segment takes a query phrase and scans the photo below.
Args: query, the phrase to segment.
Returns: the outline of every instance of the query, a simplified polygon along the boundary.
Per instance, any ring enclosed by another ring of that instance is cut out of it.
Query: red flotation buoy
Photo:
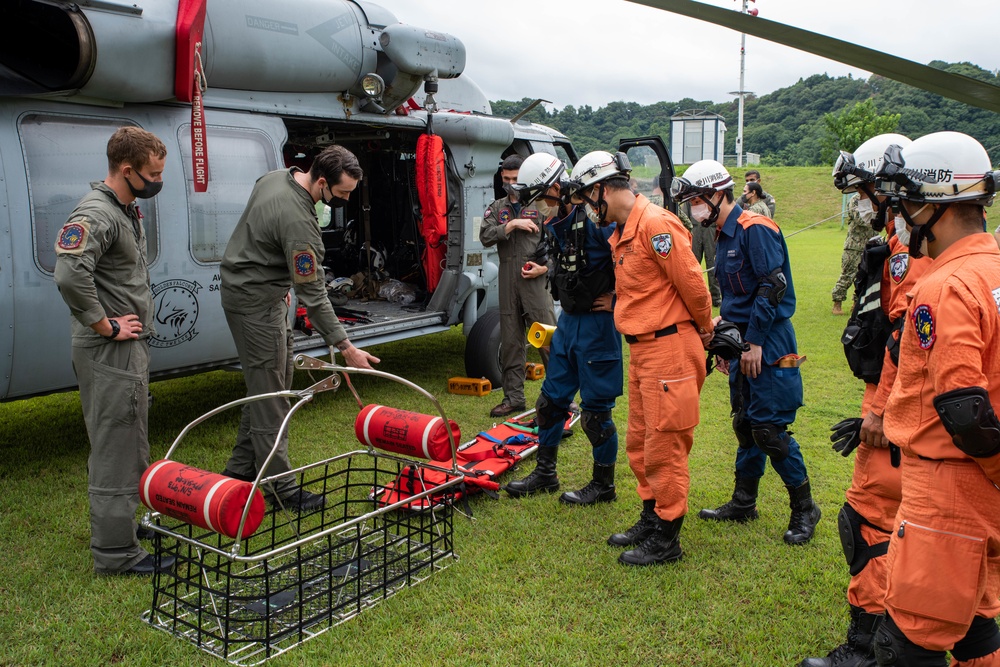
[[[151,465],[143,474],[140,481],[140,499],[145,506],[153,510],[188,523],[211,530],[232,538],[236,537],[244,510],[249,502],[250,510],[243,528],[242,538],[252,535],[261,524],[265,511],[265,501],[259,487],[251,499],[250,494],[253,484],[168,460],[160,460]]]
[[[379,405],[368,405],[360,411],[355,423],[355,431],[359,442],[376,448],[420,458],[435,460],[449,460],[453,457],[447,429],[442,418]],[[453,434],[456,445],[460,442],[460,428],[454,421],[449,420],[449,425]]]

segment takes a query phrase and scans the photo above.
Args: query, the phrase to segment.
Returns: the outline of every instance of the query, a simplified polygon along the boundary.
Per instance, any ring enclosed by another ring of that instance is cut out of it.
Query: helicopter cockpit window
[[[29,114],[20,119],[19,129],[29,186],[32,223],[36,262],[41,269],[50,273],[54,271],[56,236],[78,202],[90,189],[89,183],[103,180],[107,174],[107,143],[110,136],[121,126],[133,124],[121,119],[80,118],[68,116]],[[152,265],[158,253],[157,204],[155,198],[140,203],[146,231],[148,261]]]
[[[188,218],[190,226],[191,250],[196,261],[207,263],[220,262],[229,239],[245,207],[255,183],[262,175],[277,168],[274,148],[269,138],[262,132],[250,129],[241,129],[209,125],[206,132],[210,138],[209,163],[210,182],[207,193],[194,193],[190,125],[186,124],[177,132],[188,195]]]

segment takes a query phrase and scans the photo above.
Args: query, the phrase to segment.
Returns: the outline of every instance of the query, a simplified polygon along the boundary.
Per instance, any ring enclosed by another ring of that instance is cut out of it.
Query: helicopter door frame
[[[1,206],[0,211],[0,397],[6,396],[10,383],[12,364],[14,339],[14,302],[12,248],[10,212],[10,206]],[[7,182],[2,156],[4,146],[0,146],[0,184],[5,190]]]
[[[664,207],[676,214],[677,206],[668,196],[670,184],[675,174],[674,167],[665,143],[661,137],[656,135],[633,138],[626,138],[619,141],[618,151],[628,154],[630,149],[645,147],[653,151],[659,160],[661,171],[654,179],[654,185],[659,185],[663,195]]]

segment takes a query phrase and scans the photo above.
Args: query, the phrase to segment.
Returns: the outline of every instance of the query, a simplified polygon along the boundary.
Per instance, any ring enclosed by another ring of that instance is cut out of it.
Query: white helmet
[[[518,171],[518,181],[512,185],[512,190],[517,191],[517,201],[523,205],[529,205],[547,191],[559,178],[565,170],[565,166],[559,158],[546,153],[534,153],[525,159]]]
[[[947,131],[925,135],[898,151],[892,145],[887,149],[884,160],[877,174],[877,186],[880,191],[903,200],[935,204],[946,204],[961,202],[986,206],[991,204],[1000,181],[1000,172],[992,171],[988,153],[977,140],[963,133]]]
[[[903,148],[913,142],[902,134],[886,133],[871,138],[864,142],[852,153],[841,151],[832,173],[836,187],[846,193],[853,193],[857,191],[859,183],[874,183],[876,173],[881,166],[886,151],[890,145],[896,145]]]
[[[734,187],[734,181],[725,167],[717,161],[708,159],[696,162],[689,167],[682,176],[674,177],[670,187],[670,196],[678,203],[683,203],[699,196],[712,196],[716,192],[723,191]]]
[[[593,151],[581,157],[574,167],[571,180],[576,189],[585,189],[594,184],[616,176],[628,178],[632,168],[626,154],[621,152],[611,153],[604,151]]]

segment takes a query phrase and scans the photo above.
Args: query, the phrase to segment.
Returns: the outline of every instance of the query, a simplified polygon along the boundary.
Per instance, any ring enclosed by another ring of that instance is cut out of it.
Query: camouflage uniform
[[[758,201],[746,208],[747,211],[770,218],[770,212],[765,202],[759,199]]]
[[[524,391],[526,351],[526,328],[535,322],[551,325],[556,324],[552,298],[547,288],[547,276],[526,280],[520,276],[523,265],[530,260],[543,264],[536,256],[542,232],[531,233],[518,229],[508,236],[505,227],[506,223],[519,217],[539,216],[533,208],[522,211],[506,197],[491,203],[484,213],[479,235],[481,243],[487,247],[496,246],[500,261],[499,279],[502,385],[506,402],[518,408],[525,405]],[[544,220],[533,219],[540,231]]]
[[[875,232],[870,224],[863,221],[858,213],[859,194],[855,194],[849,201],[847,207],[848,230],[844,245],[842,257],[841,274],[832,292],[832,301],[837,302],[842,302],[846,300],[847,290],[853,283],[865,245]]]
[[[221,302],[236,346],[249,396],[286,390],[292,387],[293,367],[292,360],[293,338],[284,297],[294,285],[297,302],[305,307],[313,327],[330,347],[348,338],[328,298],[322,266],[324,248],[312,198],[293,178],[297,168],[269,172],[257,181],[246,207],[227,245],[221,265]],[[289,402],[284,397],[251,402],[244,406],[236,443],[226,467],[234,476],[253,478],[274,447],[276,436],[289,409]],[[291,470],[286,433],[269,464],[265,476],[277,475]],[[274,491],[283,498],[296,490],[292,480],[285,477]]]
[[[763,190],[761,201],[767,206],[768,212],[763,214],[773,220],[774,220],[776,205],[775,198],[769,193]],[[745,210],[751,210],[747,203],[745,196],[741,195],[736,201],[737,205],[738,205]]]
[[[140,477],[150,463],[147,433],[149,359],[148,337],[153,333],[153,308],[146,253],[146,238],[136,203],[122,204],[113,190],[103,183],[91,183],[92,191],[79,202],[60,232],[56,246],[55,282],[71,312],[72,360],[91,448],[88,464],[88,488],[91,530],[90,544],[96,573],[112,574],[128,570],[148,556],[136,538],[135,514],[139,503],[138,493]],[[118,317],[134,313],[143,327],[138,339],[112,341],[96,333],[90,326],[106,318]]]
[[[701,224],[693,224],[690,218],[690,202],[678,206],[678,216],[684,225],[692,233],[692,250],[699,265],[704,257],[707,273],[708,283],[713,305],[718,306],[721,302],[721,292],[715,272],[716,246],[716,230],[714,224],[704,228]]]

